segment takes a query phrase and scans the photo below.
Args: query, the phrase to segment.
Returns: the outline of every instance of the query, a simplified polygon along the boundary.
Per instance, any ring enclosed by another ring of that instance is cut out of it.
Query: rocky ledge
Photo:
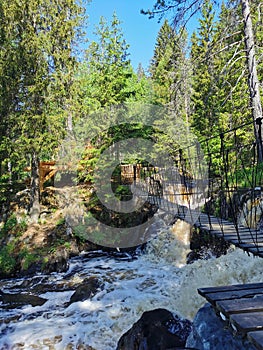
[[[192,327],[191,321],[182,318],[176,314],[174,314],[165,309],[155,309],[155,310],[144,312],[140,319],[133,325],[131,329],[126,332],[120,339],[117,346],[117,350],[137,350],[141,349],[148,350],[156,350],[175,349],[184,348],[188,336]]]
[[[247,340],[238,335],[234,335],[232,330],[228,328],[223,320],[215,314],[214,310],[210,304],[205,304],[197,313],[192,322],[177,315],[165,309],[157,309],[143,313],[141,317],[119,340],[116,350],[174,350],[179,349],[206,350],[256,350],[254,346]]]
[[[206,305],[199,310],[194,318],[192,331],[189,336],[186,342],[186,347],[201,350],[256,350],[254,346],[251,343],[237,335],[233,335],[233,331],[227,327],[224,321],[219,317],[215,313],[213,307],[209,304],[204,304]]]

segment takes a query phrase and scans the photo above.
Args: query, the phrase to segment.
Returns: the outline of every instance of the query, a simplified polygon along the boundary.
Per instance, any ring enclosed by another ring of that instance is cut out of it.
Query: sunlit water
[[[240,250],[231,248],[228,254],[217,259],[199,260],[190,265],[183,265],[182,257],[189,249],[176,239],[173,232],[161,221],[158,235],[148,244],[147,251],[132,260],[129,256],[119,258],[107,256],[91,258],[84,254],[71,260],[69,271],[62,274],[53,274],[49,276],[42,276],[46,283],[54,285],[60,285],[64,282],[77,282],[91,276],[97,276],[104,284],[104,288],[89,300],[74,303],[66,306],[74,290],[62,292],[49,292],[39,295],[49,300],[43,305],[34,307],[28,305],[18,309],[1,311],[1,319],[9,319],[14,316],[20,316],[15,320],[7,323],[3,322],[0,327],[0,349],[82,349],[81,344],[92,346],[95,350],[115,350],[119,337],[130,328],[134,322],[138,320],[144,311],[162,307],[188,318],[192,319],[197,311],[206,301],[196,293],[199,287],[263,281],[262,259],[249,256]],[[24,280],[19,279],[8,281],[0,281],[0,287],[3,291],[17,293],[30,291],[18,287]],[[39,275],[34,279],[39,283]]]

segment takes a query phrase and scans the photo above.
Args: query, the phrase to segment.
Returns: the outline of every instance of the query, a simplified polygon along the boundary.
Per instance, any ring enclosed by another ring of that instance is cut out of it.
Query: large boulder
[[[19,294],[17,293],[11,294],[0,291],[0,300],[3,304],[4,306],[2,307],[9,309],[25,306],[23,305],[41,306],[48,300],[34,295],[28,294]]]
[[[195,348],[201,350],[255,350],[255,348],[252,344],[247,341],[236,335],[234,338],[232,331],[228,328],[226,326],[225,322],[221,318],[216,315],[214,310],[210,304],[207,304],[199,310],[196,315],[193,322],[193,328],[186,342],[186,346],[190,348]]]
[[[184,347],[187,338],[191,330],[191,322],[187,320],[183,319],[176,315],[165,309],[155,309],[155,310],[144,312],[140,319],[134,324],[130,330],[123,334],[118,343],[117,350],[166,350],[178,347]]]
[[[77,287],[73,295],[72,295],[68,304],[69,305],[75,302],[82,301],[92,298],[95,294],[103,288],[103,283],[94,276],[87,278],[82,282],[82,284]]]

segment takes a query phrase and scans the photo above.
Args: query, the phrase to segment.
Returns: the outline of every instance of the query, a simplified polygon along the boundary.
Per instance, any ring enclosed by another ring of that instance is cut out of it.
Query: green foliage
[[[3,233],[7,233],[13,230],[16,226],[18,222],[17,223],[17,219],[15,215],[13,214],[14,215],[10,216],[4,225],[4,226],[2,230]]]
[[[27,223],[25,219],[23,219],[18,222],[17,218],[16,218],[15,214],[12,214],[4,224],[2,228],[0,230],[0,236],[5,235],[14,235],[17,237],[21,236],[23,232],[25,232],[27,228]]]
[[[14,256],[13,257],[14,245],[11,243],[8,244],[0,249],[0,274],[4,274],[3,275],[12,273],[13,272],[14,272],[16,264],[16,260]]]
[[[210,1],[205,1],[205,5],[202,9],[202,15],[199,21],[200,25],[198,29],[198,34],[194,33],[191,39],[191,60],[193,68],[193,91],[191,97],[194,108],[194,112],[191,117],[191,123],[198,136],[202,136],[205,138],[209,137],[213,131],[217,129],[217,123],[215,99],[215,89],[214,72],[215,70],[213,57],[215,40],[214,34],[215,32],[215,21],[214,23],[215,13]]]
[[[192,35],[191,42],[191,58],[193,70],[192,75],[192,86],[193,90],[191,96],[193,111],[191,118],[191,124],[200,141],[208,138],[213,137],[209,142],[210,164],[212,166],[211,175],[218,175],[224,172],[221,150],[221,140],[218,134],[225,133],[252,120],[249,104],[249,97],[247,85],[247,79],[246,58],[244,54],[244,42],[242,34],[242,16],[240,4],[235,3],[226,5],[223,2],[218,20],[215,22],[215,13],[211,1],[205,0],[202,9],[201,17],[199,21],[200,25],[197,32]],[[236,132],[230,132],[224,135],[224,147],[228,152],[229,162],[235,164],[236,160],[236,154],[230,149],[234,146],[238,145],[242,146],[251,143],[254,138],[253,123],[237,130]],[[248,154],[247,159],[243,159],[244,164],[249,164],[250,160]]]
[[[154,128],[151,126],[144,125],[141,123],[122,123],[110,127],[105,131],[98,134],[91,142],[86,148],[82,157],[79,163],[79,173],[78,175],[80,180],[83,181],[93,182],[94,178],[94,170],[96,166],[98,160],[103,151],[119,141],[126,140],[131,138],[138,139],[152,140],[155,134]],[[128,154],[124,162],[128,164],[142,163],[144,159],[138,158],[138,153],[131,151],[129,156]],[[114,157],[118,157],[118,155],[112,155],[111,159],[105,166],[106,168],[110,166],[110,161],[115,161]],[[142,152],[143,155],[143,149]]]
[[[188,66],[188,61],[186,57],[187,53],[187,33],[182,29],[178,33],[169,25],[167,20],[165,20],[157,36],[153,59],[151,60],[150,71],[152,81],[153,95],[153,103],[164,105],[168,105],[179,115],[184,119],[187,119],[188,109],[188,101],[187,94],[189,94],[189,74],[190,70]]]
[[[60,226],[65,224],[65,219],[66,218],[62,217],[58,220],[57,219],[56,226]]]
[[[85,60],[80,71],[79,79],[83,95],[83,106],[85,114],[103,107],[122,103],[136,93],[135,86],[130,82],[133,80],[135,84],[136,78],[130,63],[128,51],[129,46],[123,37],[122,31],[120,27],[120,22],[115,12],[109,25],[102,16],[99,24],[95,33],[99,41],[92,41],[86,53]]]
[[[35,253],[30,253],[26,247],[19,252],[18,257],[21,262],[21,268],[26,271],[27,270],[28,270],[30,266],[39,261],[40,257],[39,254]]]
[[[76,43],[80,37],[80,27],[83,17],[83,8],[76,1],[66,0],[61,3],[50,0],[22,0],[18,2],[14,0],[2,0],[0,7],[1,18],[0,23],[0,113],[1,117],[0,130],[1,137],[0,148],[0,176],[3,181],[6,177],[9,183],[21,177],[22,169],[34,160],[45,159],[55,157],[57,147],[67,128],[70,124],[75,106],[73,100],[76,88],[73,79],[77,62],[74,50]],[[37,188],[36,181],[39,176],[32,167],[32,182]],[[39,199],[37,195],[39,189],[35,188],[31,193],[33,202]]]
[[[70,249],[71,247],[71,246],[70,242],[66,242],[65,241],[64,246],[66,249]]]
[[[259,163],[251,166],[243,167],[241,165],[240,169],[237,169],[233,172],[229,172],[228,177],[229,185],[233,187],[234,188],[249,188],[262,187],[263,185],[263,164]]]
[[[91,213],[87,213],[84,218],[84,224],[82,224],[82,223],[73,227],[73,235],[82,243],[84,243],[86,240],[87,242],[87,228],[90,228],[91,224],[90,220],[92,217]],[[93,202],[94,204],[95,206],[95,202]]]
[[[120,200],[122,200],[126,201],[131,200],[133,196],[131,191],[130,186],[124,185],[118,185],[114,192],[115,196]]]
[[[165,20],[157,36],[154,54],[149,71],[150,76],[146,75],[141,65],[134,72],[129,59],[129,47],[124,37],[118,17],[114,13],[109,23],[102,17],[96,30],[97,40],[91,42],[83,57],[78,54],[77,43],[81,41],[85,16],[81,1],[67,0],[61,2],[50,0],[2,0],[0,6],[0,197],[0,204],[8,208],[18,190],[25,189],[25,180],[29,173],[25,171],[25,166],[31,166],[31,197],[38,199],[38,161],[56,158],[59,147],[68,130],[73,137],[72,129],[75,125],[78,133],[87,136],[90,130],[97,130],[101,109],[107,107],[107,111],[112,110],[112,106],[122,104],[133,123],[113,126],[105,125],[106,130],[87,142],[85,151],[79,150],[79,179],[92,182],[97,161],[104,150],[119,141],[130,138],[142,138],[157,142],[152,152],[171,155],[175,162],[178,157],[178,147],[186,146],[196,140],[187,140],[186,128],[179,126],[178,134],[174,135],[175,114],[167,115],[160,114],[153,127],[146,127],[135,119],[139,116],[128,106],[130,102],[143,102],[166,106],[195,131],[200,140],[217,135],[246,122],[251,119],[250,99],[247,87],[248,76],[244,51],[244,42],[242,16],[240,1],[223,2],[219,16],[215,16],[214,1],[202,0],[191,2],[193,11],[202,8],[198,29],[191,38],[191,53],[188,55],[187,34],[183,29],[173,27]],[[263,79],[262,50],[262,40],[263,36],[260,0],[254,0],[251,6],[256,42],[256,56],[259,67],[259,81]],[[248,126],[236,131],[235,136],[226,134],[225,143],[229,150],[235,141],[241,145],[250,143],[254,140],[253,127]],[[220,157],[220,137],[215,137],[210,143],[210,152],[213,165],[212,175],[219,176],[223,161]],[[12,215],[1,229],[1,235],[11,234],[19,236],[26,228],[26,220],[18,223]],[[169,2],[157,1],[153,9],[161,10],[171,6],[177,10],[175,21],[178,25],[180,14],[185,16],[186,1],[173,0]],[[234,182],[242,183],[243,179],[250,179],[252,172],[259,171],[251,166],[248,152],[242,163],[247,164],[247,172],[236,170]],[[131,163],[140,163],[144,161],[131,151],[124,162]],[[114,188],[120,198],[129,191],[123,188]],[[69,138],[70,149],[75,149],[76,143]],[[230,162],[237,162],[234,154],[230,152]],[[120,150],[112,155],[112,161],[120,155]],[[84,118],[87,124],[81,131]],[[69,152],[66,161],[72,161]],[[158,132],[159,128],[167,133]],[[110,160],[105,168],[111,165]]]

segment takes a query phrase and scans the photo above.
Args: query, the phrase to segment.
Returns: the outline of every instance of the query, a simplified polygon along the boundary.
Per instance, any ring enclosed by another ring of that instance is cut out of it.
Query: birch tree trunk
[[[245,44],[247,60],[247,66],[249,75],[248,80],[251,106],[254,123],[254,129],[255,137],[258,149],[258,161],[262,163],[263,157],[263,151],[261,135],[262,135],[261,119],[262,115],[262,107],[261,103],[259,82],[257,72],[257,64],[255,54],[255,45],[254,38],[253,27],[250,10],[249,0],[241,0],[242,8],[242,12],[244,24]]]

